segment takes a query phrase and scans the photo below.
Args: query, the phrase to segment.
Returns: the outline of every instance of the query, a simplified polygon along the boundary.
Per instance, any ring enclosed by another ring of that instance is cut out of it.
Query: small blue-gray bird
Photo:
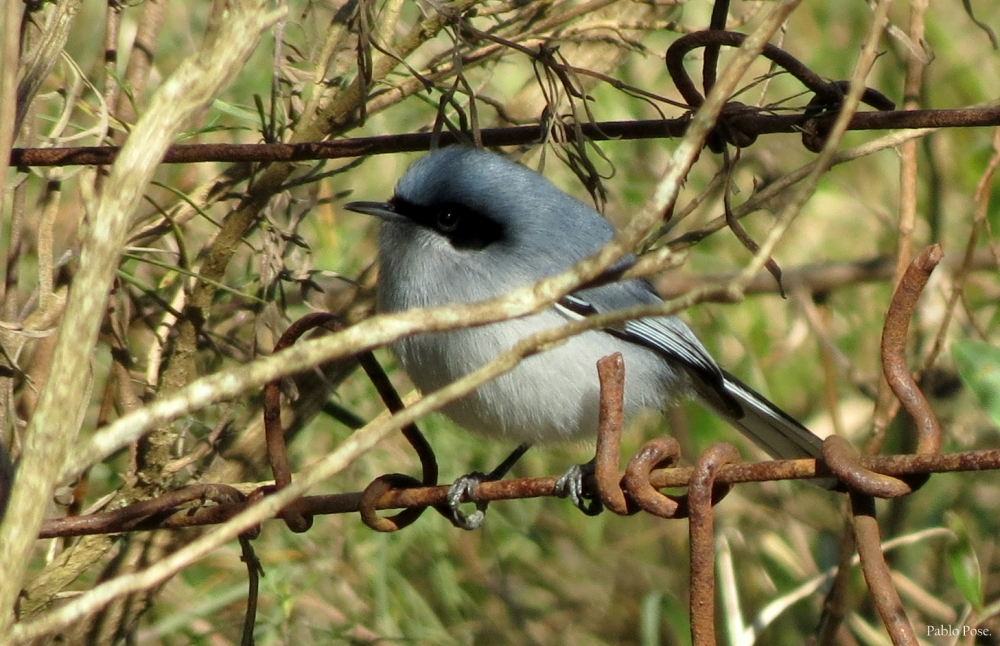
[[[496,154],[466,147],[451,147],[432,151],[415,162],[400,179],[389,202],[352,202],[345,208],[382,218],[378,239],[380,270],[377,303],[381,313],[491,299],[564,271],[611,240],[615,230],[597,211],[557,188],[542,175]],[[775,459],[820,458],[822,440],[781,410],[719,366],[684,322],[673,315],[632,320],[612,329],[588,331],[551,350],[525,359],[519,366],[442,409],[456,423],[479,434],[526,444],[596,437],[600,389],[595,364],[601,358],[619,351],[625,363],[625,410],[627,417],[644,408],[660,410],[684,397],[694,397],[746,435]],[[663,302],[647,280],[625,280],[578,291],[538,314],[473,328],[413,335],[392,345],[409,377],[422,392],[431,392],[479,368],[525,336],[592,314]]]

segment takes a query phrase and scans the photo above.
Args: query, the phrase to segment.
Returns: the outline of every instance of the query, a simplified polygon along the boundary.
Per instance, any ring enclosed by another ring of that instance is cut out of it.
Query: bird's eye
[[[437,213],[436,227],[443,232],[451,232],[456,230],[462,217],[452,209],[443,209]]]

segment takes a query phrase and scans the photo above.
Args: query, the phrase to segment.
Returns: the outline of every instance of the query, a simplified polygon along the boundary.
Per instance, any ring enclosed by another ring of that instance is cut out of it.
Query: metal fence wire
[[[629,457],[625,473],[619,473],[623,402],[624,365],[619,354],[604,358],[597,366],[601,381],[600,422],[592,487],[606,508],[622,516],[643,511],[666,519],[687,518],[689,523],[691,632],[694,645],[715,644],[714,605],[715,593],[713,521],[712,508],[738,483],[837,476],[840,490],[849,497],[856,546],[872,600],[894,644],[917,644],[915,634],[889,575],[875,513],[874,499],[910,495],[926,482],[930,473],[1000,469],[1000,449],[940,454],[941,427],[905,363],[905,342],[910,318],[928,277],[941,258],[941,249],[936,245],[924,249],[911,263],[895,291],[885,322],[881,345],[883,372],[893,392],[915,422],[917,452],[911,455],[863,456],[839,435],[826,438],[823,461],[794,460],[741,463],[736,449],[727,444],[713,445],[699,456],[693,468],[674,468],[680,457],[679,444],[671,437],[654,438]],[[272,382],[265,394],[268,452],[276,483],[246,496],[227,484],[197,484],[109,512],[45,521],[40,538],[199,526],[224,522],[269,493],[292,481],[282,431],[278,418],[278,384]],[[280,516],[293,531],[307,531],[315,515],[357,512],[368,526],[378,531],[396,531],[412,523],[426,508],[446,506],[447,486],[437,486],[437,461],[420,431],[413,424],[404,431],[425,466],[422,479],[393,473],[375,479],[363,492],[302,497],[284,509]],[[556,477],[505,480],[481,483],[467,501],[477,503],[556,495]],[[399,410],[403,404],[370,353],[359,359],[391,410]],[[334,316],[314,313],[295,323],[278,345],[279,350],[315,327],[341,328]],[[686,496],[664,495],[659,489],[687,487]],[[404,509],[393,517],[382,517],[376,512],[387,509]],[[256,566],[250,565],[252,587],[256,586]],[[191,509],[191,503],[215,503]]]

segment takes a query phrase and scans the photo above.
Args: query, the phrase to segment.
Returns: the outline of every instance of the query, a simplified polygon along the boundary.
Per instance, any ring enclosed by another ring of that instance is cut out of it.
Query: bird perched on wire
[[[466,147],[451,147],[433,151],[416,161],[399,180],[392,198],[385,202],[352,202],[344,208],[380,217],[378,310],[387,312],[481,301],[499,296],[564,271],[611,240],[615,229],[594,209],[557,188],[542,175],[494,153]],[[625,416],[646,408],[661,410],[684,397],[694,397],[777,459],[820,458],[822,440],[717,364],[687,325],[676,316],[657,316],[628,321],[609,329],[587,331],[546,352],[526,358],[516,368],[442,408],[444,414],[463,427],[491,438],[519,442],[521,454],[531,444],[596,437],[600,388],[595,364],[601,358],[619,351],[625,360]],[[649,281],[632,279],[579,290],[537,314],[472,328],[418,334],[398,340],[392,347],[412,381],[422,392],[432,392],[486,364],[525,336],[589,315],[662,302]],[[450,498],[455,511],[464,494],[476,483],[457,481]]]

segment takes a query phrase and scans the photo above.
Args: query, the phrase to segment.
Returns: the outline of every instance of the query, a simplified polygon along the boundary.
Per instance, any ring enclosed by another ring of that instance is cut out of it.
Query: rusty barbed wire
[[[404,474],[393,473],[380,476],[362,492],[359,511],[365,524],[378,531],[396,531],[413,523],[427,507],[411,507],[392,517],[385,518],[377,516],[373,504],[385,491],[406,487],[431,486],[437,483],[438,467],[435,454],[416,424],[409,424],[401,431],[414,449],[422,465],[423,475],[420,480]],[[274,381],[265,385],[263,401],[267,453],[274,478],[274,486],[260,488],[264,492],[280,490],[292,483],[280,413],[280,382]],[[338,332],[346,327],[336,315],[322,312],[315,312],[298,319],[281,336],[275,346],[275,353],[282,351],[293,344],[306,333],[318,329]],[[404,404],[383,370],[371,352],[363,352],[356,357],[390,412],[395,413],[403,408]],[[296,501],[282,510],[280,516],[293,532],[305,532],[312,526],[312,515]]]
[[[824,442],[824,457],[828,465],[849,488],[850,509],[855,542],[863,573],[876,609],[894,645],[916,646],[916,636],[891,577],[890,569],[882,552],[880,532],[876,516],[875,497],[889,498],[907,495],[915,491],[927,481],[927,475],[902,479],[878,474],[864,468],[858,460],[858,452],[841,437],[833,436]],[[918,300],[931,273],[943,256],[940,246],[935,244],[925,248],[911,261],[895,290],[884,322],[881,346],[881,357],[884,375],[893,393],[914,420],[917,436],[917,455],[937,455],[941,445],[941,428],[936,416],[909,370],[905,355],[907,331]]]
[[[220,524],[247,508],[247,503],[225,502],[195,509],[162,505],[153,508],[151,500],[126,506],[111,512],[100,512],[84,516],[49,519],[43,523],[39,538],[48,538],[170,529]],[[969,472],[1000,469],[1000,449],[937,454],[930,456],[911,455],[861,456],[858,461],[864,468],[881,474],[895,476],[956,472]],[[830,477],[830,473],[811,459],[743,463],[723,466],[718,472],[716,482],[735,484]],[[556,475],[480,483],[472,500],[488,502],[554,496]],[[448,487],[441,485],[389,490],[378,499],[375,510],[406,509],[416,507],[434,507],[446,504]],[[362,491],[347,493],[307,496],[302,498],[301,511],[312,516],[361,512]],[[653,470],[649,476],[649,485],[657,489],[688,487],[694,470],[691,466]],[[200,496],[189,496],[185,504],[198,501]],[[648,457],[637,454],[632,458],[638,461]],[[242,485],[254,489],[256,484]],[[188,486],[175,491],[186,492]],[[196,487],[213,485],[190,485]]]
[[[394,153],[427,151],[435,139],[441,146],[460,142],[459,136],[449,132],[434,133],[406,133],[293,144],[275,143],[249,144],[188,144],[170,146],[161,163],[174,164],[213,162],[240,163],[289,162],[346,158]],[[902,110],[883,112],[859,112],[852,117],[848,130],[877,130],[1000,126],[1000,106],[946,109]],[[108,165],[114,162],[120,146],[82,146],[78,147],[12,148],[10,163],[11,167],[40,167],[86,165]],[[674,119],[621,121],[608,121],[580,124],[582,134],[595,141],[683,137],[690,121],[686,116]],[[727,115],[727,123],[734,129],[756,135],[802,133],[803,119],[802,114],[776,114],[755,108]],[[483,145],[491,147],[525,145],[540,141],[545,134],[539,126],[512,126],[481,129]],[[835,115],[824,114],[813,118],[817,124],[831,123]]]
[[[892,391],[916,423],[918,444],[916,455],[933,455],[939,451],[941,443],[941,430],[939,422],[909,371],[905,355],[906,338],[913,310],[931,272],[943,256],[940,245],[930,245],[913,259],[896,289],[884,322],[881,349],[883,371]],[[910,478],[905,480],[873,472],[861,466],[857,461],[858,451],[843,438],[831,436],[824,444],[824,457],[831,470],[853,490],[882,498],[893,498],[913,493],[927,478]]]
[[[942,255],[936,244],[917,256],[895,293],[883,331],[884,369],[896,393],[922,429],[921,452],[911,455],[861,457],[837,452],[843,438],[829,437],[824,446],[825,465],[809,459],[738,464],[738,455],[729,445],[717,445],[704,452],[694,468],[673,468],[680,455],[674,439],[665,436],[647,443],[631,458],[624,474],[616,483],[621,434],[624,369],[620,356],[607,357],[597,365],[601,381],[601,420],[593,483],[604,505],[616,513],[631,514],[643,510],[664,518],[691,517],[691,619],[694,644],[714,643],[714,545],[712,537],[711,507],[736,483],[768,480],[828,477],[833,473],[849,484],[853,526],[863,569],[877,609],[895,644],[907,644],[913,632],[892,583],[881,550],[872,497],[900,495],[897,489],[869,485],[865,478],[875,475],[900,477],[941,472],[1000,468],[1000,450],[938,454],[940,428],[925,419],[934,415],[905,393],[908,388],[918,390],[902,358],[908,323],[927,276]],[[199,485],[188,487],[113,511],[45,522],[40,537],[63,536],[186,527],[224,522],[263,495],[272,487],[256,487],[250,497],[227,485]],[[328,513],[362,512],[368,525],[380,531],[394,531],[405,525],[377,516],[375,510],[397,508],[412,510],[445,505],[447,486],[414,486],[416,478],[390,473],[375,480],[363,493],[303,497],[293,505],[296,513],[308,517]],[[470,498],[476,502],[555,495],[555,477],[481,483]],[[283,340],[287,341],[317,327],[340,325],[332,316],[313,315]],[[687,486],[687,496],[664,496],[659,488]]]

